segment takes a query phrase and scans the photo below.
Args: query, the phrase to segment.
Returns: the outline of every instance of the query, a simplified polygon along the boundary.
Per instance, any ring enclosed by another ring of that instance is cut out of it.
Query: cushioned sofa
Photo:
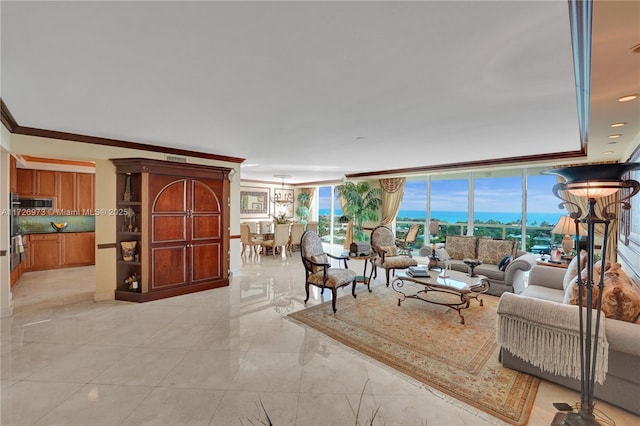
[[[573,282],[577,276],[577,271],[571,271],[572,266],[566,269],[535,265],[529,273],[528,286],[519,294],[502,294],[498,307],[498,341],[501,347],[500,358],[503,366],[533,375],[578,391],[580,387],[579,374],[569,372],[568,364],[580,365],[576,354],[570,362],[568,341],[578,335],[578,306],[570,304],[566,287],[573,286],[571,276],[574,272]],[[606,351],[598,359],[608,359],[606,375],[603,384],[596,383],[594,395],[599,399],[640,415],[640,324],[602,316],[605,343],[598,346]],[[530,341],[527,336],[534,328],[538,337],[552,330],[555,335],[554,340],[544,339]],[[506,332],[508,322],[522,324],[521,332]],[[631,317],[640,322],[638,307]],[[638,287],[629,280],[634,292]],[[555,359],[548,354],[557,353]],[[513,355],[521,350],[520,356]],[[549,342],[563,342],[555,344]]]
[[[469,267],[464,263],[464,259],[480,259],[483,263],[475,268],[476,273],[487,277],[490,282],[489,294],[499,296],[505,292],[519,292],[523,290],[525,285],[525,272],[530,270],[532,266],[536,264],[536,255],[522,251],[517,250],[517,240],[494,240],[489,238],[472,236],[447,236],[444,246],[436,245],[436,252],[441,260],[437,263],[442,269],[445,265],[444,259],[448,257],[452,270],[467,272]],[[420,264],[428,264],[428,258],[432,252],[432,247],[425,246],[420,249],[420,257],[416,258]]]

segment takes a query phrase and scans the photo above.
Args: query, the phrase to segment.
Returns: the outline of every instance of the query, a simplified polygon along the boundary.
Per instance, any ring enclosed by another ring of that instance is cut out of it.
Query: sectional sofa
[[[483,263],[475,268],[475,273],[486,276],[490,282],[489,294],[499,296],[505,292],[521,292],[525,286],[525,272],[529,271],[536,262],[536,255],[522,251],[517,249],[517,240],[494,240],[489,238],[473,236],[447,236],[445,244],[436,245],[436,253],[440,259],[438,266],[444,269],[447,258],[452,270],[467,272],[469,268],[463,259],[479,259]],[[419,255],[416,259],[419,264],[428,264],[432,251],[432,247],[425,246],[420,249]]]

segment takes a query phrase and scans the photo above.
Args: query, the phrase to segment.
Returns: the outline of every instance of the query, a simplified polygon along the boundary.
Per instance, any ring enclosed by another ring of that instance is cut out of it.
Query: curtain
[[[607,243],[607,252],[602,254],[603,259],[607,259],[613,263],[617,262],[617,249],[618,239],[619,219],[610,221]],[[620,206],[618,202],[619,196],[619,192],[609,196],[597,199],[595,207],[595,213],[599,218],[603,218],[603,209],[608,206],[607,212],[615,214],[618,219],[620,211]],[[584,198],[575,196],[567,191],[562,191],[562,195],[565,199],[578,205],[582,211],[583,218],[588,210],[588,200]],[[602,240],[604,236],[604,224],[596,224],[595,228],[595,235],[598,239]],[[571,205],[566,205],[568,212],[572,213],[576,211],[575,207]],[[565,180],[559,178],[560,183]]]
[[[315,194],[315,188],[300,188],[300,192],[304,193],[308,195],[309,195],[309,204],[308,206],[310,209],[312,205],[313,207],[313,203]]]
[[[353,234],[352,223],[350,220],[347,225],[347,227],[345,239],[343,246],[343,248],[349,250],[350,246],[353,241]],[[339,196],[338,198],[342,212],[343,211],[344,213],[345,209],[345,201],[343,197]]]
[[[396,217],[404,195],[404,190],[405,178],[388,178],[379,180],[382,191],[381,225],[387,225],[393,222]]]

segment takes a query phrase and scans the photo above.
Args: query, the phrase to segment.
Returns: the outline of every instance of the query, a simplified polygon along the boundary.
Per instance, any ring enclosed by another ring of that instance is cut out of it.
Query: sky
[[[479,178],[475,180],[475,210],[485,212],[520,212],[522,208],[522,184],[520,175],[515,177],[493,178]],[[466,180],[434,180],[431,194],[432,198],[432,211],[467,211],[467,204],[468,185]],[[556,176],[528,176],[528,197],[527,208],[529,212],[560,212],[558,205],[560,201],[553,194],[551,188],[556,182]],[[419,210],[426,211],[426,181],[406,181],[405,186],[405,192],[401,210]],[[326,208],[330,206],[331,191],[327,186],[320,189],[320,208]]]

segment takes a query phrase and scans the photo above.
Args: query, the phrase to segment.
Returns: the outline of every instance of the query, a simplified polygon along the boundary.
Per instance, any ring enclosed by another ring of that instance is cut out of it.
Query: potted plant
[[[299,204],[298,208],[296,210],[296,214],[299,218],[299,222],[304,224],[308,223],[307,222],[306,218],[310,215],[310,211],[308,205],[310,201],[310,197],[308,193],[302,192],[297,195],[297,200]]]
[[[344,199],[344,204],[343,213],[352,223],[354,241],[366,241],[368,238],[364,230],[364,226],[367,221],[378,221],[378,211],[382,204],[381,196],[383,191],[379,188],[371,188],[368,182],[364,181],[356,183],[347,182],[335,188],[335,192]]]
[[[273,219],[276,224],[285,224],[289,223],[289,219],[287,216],[286,212],[282,212],[276,215],[273,215]]]

